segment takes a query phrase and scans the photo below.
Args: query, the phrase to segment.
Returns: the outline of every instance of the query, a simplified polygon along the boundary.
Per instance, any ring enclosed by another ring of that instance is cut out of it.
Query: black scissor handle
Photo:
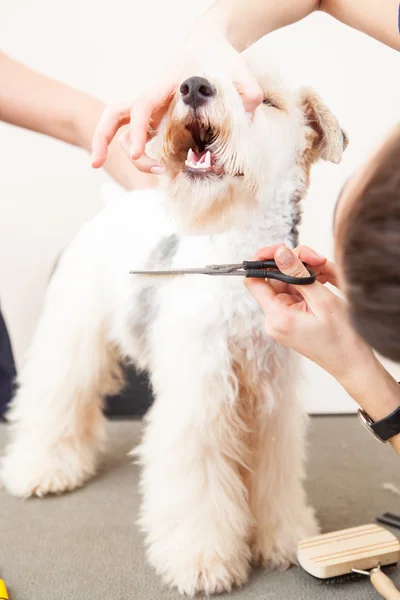
[[[256,261],[244,261],[243,263],[243,267],[245,270],[250,269],[266,269],[271,268],[278,269],[278,267],[275,261],[276,260],[271,259],[270,260]]]
[[[281,272],[274,260],[265,260],[263,261],[244,261],[243,266],[246,278],[251,278],[274,279],[288,284],[297,285],[310,285],[316,281],[316,274],[303,262],[310,274],[308,277],[296,277],[287,275]]]

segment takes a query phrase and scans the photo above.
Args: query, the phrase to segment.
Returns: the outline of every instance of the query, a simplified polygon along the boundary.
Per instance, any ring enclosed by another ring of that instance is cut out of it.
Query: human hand
[[[211,64],[223,67],[224,72],[229,74],[243,100],[246,112],[253,112],[262,101],[262,90],[249,68],[244,57],[234,49],[225,36],[218,33],[212,34],[203,24],[190,33],[179,52],[159,76],[154,77],[155,84],[138,96],[133,102],[109,107],[105,109],[95,131],[92,144],[92,166],[96,168],[101,167],[106,159],[108,147],[122,125],[129,125],[121,140],[121,144],[135,166],[141,171],[162,174],[162,167],[157,162],[144,154],[146,143],[149,139],[148,128],[156,130],[167,109],[174,92],[186,74],[193,75],[204,65]],[[199,60],[199,48],[201,48],[201,56]],[[207,44],[203,43],[207,38]]]
[[[265,326],[266,331],[272,338],[294,350],[313,361],[335,377],[339,382],[346,386],[349,378],[353,378],[359,364],[362,372],[368,364],[375,360],[371,349],[357,334],[352,328],[348,315],[346,302],[325,286],[327,282],[337,287],[337,266],[307,247],[301,246],[292,252],[286,246],[278,245],[260,250],[256,256],[257,260],[275,259],[280,270],[285,274],[300,277],[310,275],[302,262],[306,263],[317,273],[317,280],[313,285],[294,286],[275,281],[246,279],[245,285],[266,314]]]

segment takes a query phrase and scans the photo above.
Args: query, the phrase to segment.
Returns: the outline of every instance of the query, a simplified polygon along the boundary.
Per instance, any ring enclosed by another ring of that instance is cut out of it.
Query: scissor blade
[[[237,272],[227,272],[210,268],[187,268],[185,269],[161,270],[134,270],[130,271],[130,274],[138,275],[155,276],[169,276],[188,275],[192,274],[207,275],[215,276],[230,275],[238,275],[245,276]]]

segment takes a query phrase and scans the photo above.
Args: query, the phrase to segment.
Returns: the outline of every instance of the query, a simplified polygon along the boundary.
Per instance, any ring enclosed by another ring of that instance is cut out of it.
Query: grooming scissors
[[[216,264],[208,265],[203,268],[187,268],[167,270],[131,270],[130,274],[154,276],[160,275],[183,275],[196,274],[216,276],[239,276],[248,278],[267,279],[272,279],[294,285],[309,285],[315,282],[316,278],[316,274],[304,263],[311,275],[303,277],[296,277],[287,275],[281,272],[274,260],[264,260],[262,261],[245,261],[239,264]]]

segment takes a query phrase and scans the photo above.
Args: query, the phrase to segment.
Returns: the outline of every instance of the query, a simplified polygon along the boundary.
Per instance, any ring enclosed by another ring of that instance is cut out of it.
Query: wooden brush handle
[[[370,578],[373,586],[380,595],[387,600],[400,600],[400,592],[395,586],[391,579],[382,571],[379,568],[370,574]]]

